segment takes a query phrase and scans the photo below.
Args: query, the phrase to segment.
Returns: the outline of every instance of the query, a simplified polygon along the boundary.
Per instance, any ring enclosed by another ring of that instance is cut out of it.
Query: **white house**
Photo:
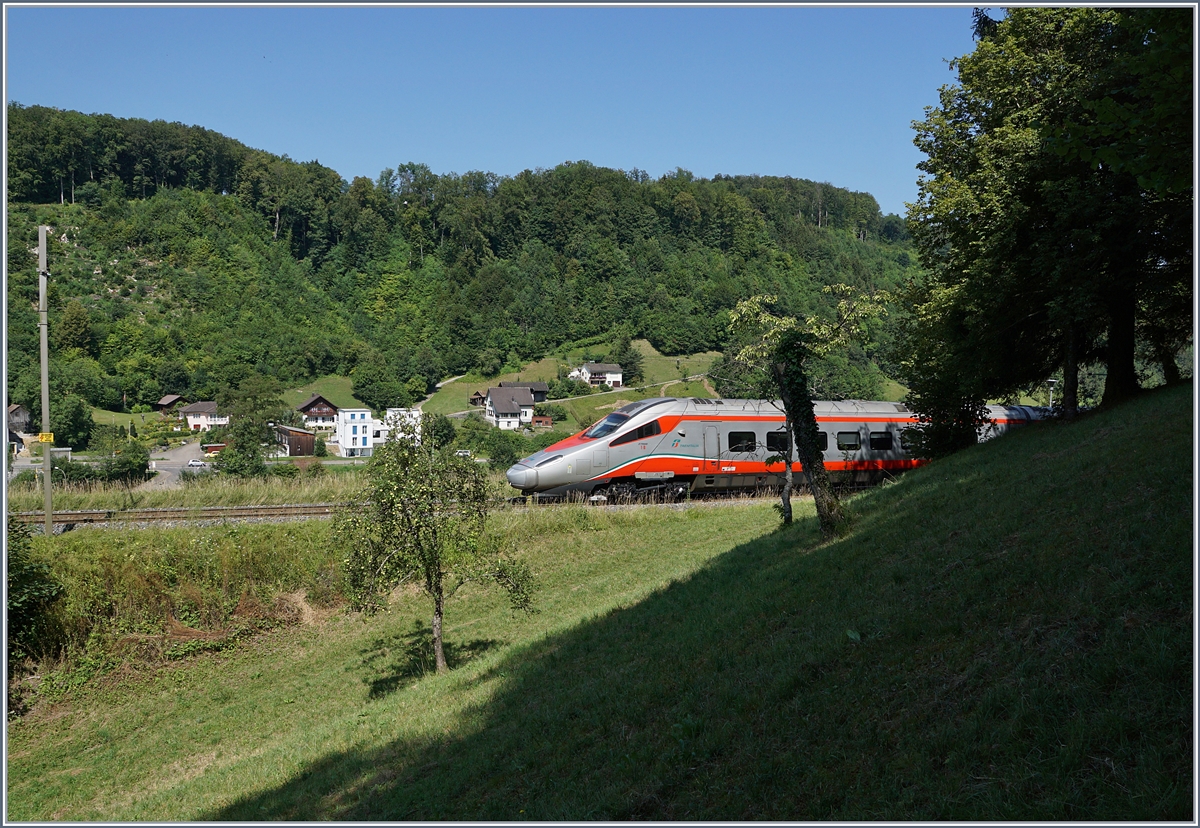
[[[374,444],[378,445],[388,440],[392,432],[402,423],[410,424],[414,431],[418,431],[420,426],[421,414],[419,409],[396,408],[388,408],[385,413],[384,421],[376,424],[372,432]]]
[[[344,408],[338,410],[336,417],[335,435],[342,457],[370,457],[373,445],[373,432],[377,426],[369,409],[362,408],[358,409]]]
[[[368,457],[372,455],[373,448],[387,441],[392,430],[399,423],[405,421],[419,425],[421,412],[415,409],[399,408],[388,408],[385,413],[383,420],[375,419],[370,409],[339,409],[336,418],[335,438],[340,448],[341,457]]]
[[[222,415],[218,413],[216,401],[200,401],[178,409],[178,413],[186,418],[188,429],[192,431],[203,431],[208,430],[215,426],[228,424],[230,419],[228,414]]]
[[[485,403],[485,419],[493,426],[508,430],[514,430],[532,423],[534,404],[533,392],[527,387],[489,387]]]
[[[602,384],[606,384],[615,389],[623,386],[623,372],[621,366],[617,364],[597,363],[585,363],[583,366],[570,372],[569,377],[573,379],[579,379],[593,386],[598,386]]]

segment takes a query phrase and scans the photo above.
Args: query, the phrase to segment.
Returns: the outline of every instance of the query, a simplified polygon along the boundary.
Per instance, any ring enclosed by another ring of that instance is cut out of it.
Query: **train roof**
[[[780,401],[745,399],[676,398],[651,398],[624,406],[619,410],[631,416],[652,406],[671,401],[682,407],[685,413],[693,413],[715,415],[726,413],[776,415],[784,410]],[[903,403],[855,400],[836,401],[814,401],[814,407],[817,414],[831,415],[835,414],[910,415],[910,411]]]

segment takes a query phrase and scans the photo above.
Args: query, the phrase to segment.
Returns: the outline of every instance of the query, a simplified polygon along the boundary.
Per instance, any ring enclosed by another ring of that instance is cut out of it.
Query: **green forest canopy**
[[[727,313],[741,297],[758,293],[776,293],[787,313],[824,313],[822,286],[839,281],[866,289],[895,286],[918,271],[903,219],[882,215],[873,196],[807,180],[753,176],[696,177],[682,168],[653,181],[644,171],[607,169],[582,161],[505,177],[483,172],[439,175],[411,162],[350,183],[316,161],[300,163],[251,148],[201,127],[9,104],[9,399],[37,410],[36,227],[52,225],[51,276],[52,382],[58,395],[71,394],[109,410],[152,403],[168,392],[208,400],[254,373],[297,385],[327,374],[370,376],[418,397],[448,374],[538,358],[563,345],[626,327],[669,355],[722,347]],[[879,386],[878,347],[846,355],[843,394],[866,397]],[[888,338],[881,328],[873,348]]]

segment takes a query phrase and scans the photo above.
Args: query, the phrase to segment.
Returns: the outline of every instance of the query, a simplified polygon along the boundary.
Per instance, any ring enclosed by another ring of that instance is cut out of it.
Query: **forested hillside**
[[[822,286],[841,281],[861,288],[894,287],[915,271],[916,261],[901,218],[882,215],[873,196],[805,180],[751,176],[696,177],[682,169],[653,181],[644,171],[604,169],[583,161],[503,177],[484,172],[439,175],[414,162],[349,182],[317,162],[297,163],[198,127],[9,104],[9,398],[37,411],[36,225],[50,224],[52,379],[57,395],[72,394],[104,408],[150,404],[169,392],[205,399],[257,372],[295,385],[329,373],[352,375],[357,386],[379,385],[396,405],[412,401],[445,376],[474,369],[490,374],[588,337],[604,337],[621,325],[669,355],[721,348],[729,309],[750,294],[776,293],[785,312],[825,313]],[[846,372],[829,387],[848,395],[869,396],[880,380],[876,349],[891,335],[885,324],[868,347],[845,356]]]

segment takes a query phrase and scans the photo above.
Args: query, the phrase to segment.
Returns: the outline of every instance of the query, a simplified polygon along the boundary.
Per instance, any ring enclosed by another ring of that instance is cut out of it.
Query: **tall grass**
[[[213,474],[197,474],[193,481],[173,488],[141,488],[109,483],[67,483],[54,488],[54,510],[122,509],[143,508],[261,505],[344,502],[363,481],[362,467],[326,466],[326,473],[317,477],[302,475],[292,478],[275,477],[242,479]],[[11,511],[39,511],[43,506],[43,493],[33,486],[14,486],[7,492]]]
[[[1166,390],[1073,424],[1042,423],[934,464],[851,500],[852,526],[845,538],[822,542],[808,502],[798,505],[796,526],[780,532],[767,505],[607,511],[568,506],[496,515],[541,578],[538,616],[513,617],[502,595],[466,587],[447,608],[451,674],[437,677],[427,669],[428,603],[405,593],[382,615],[278,633],[254,646],[206,656],[30,716],[9,730],[9,818],[104,820],[752,820],[1190,820],[1193,813],[1193,752],[1191,388]]]

